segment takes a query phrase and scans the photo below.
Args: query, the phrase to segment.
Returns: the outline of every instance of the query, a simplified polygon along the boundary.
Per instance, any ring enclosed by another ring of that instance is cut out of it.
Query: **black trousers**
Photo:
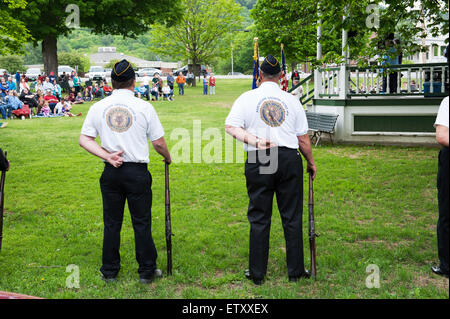
[[[302,233],[303,191],[303,176],[302,159],[297,150],[278,147],[278,168],[273,174],[261,174],[260,168],[265,166],[272,165],[261,159],[260,152],[248,152],[248,156],[245,166],[246,183],[249,197],[248,218],[250,223],[249,268],[251,276],[256,279],[263,279],[266,274],[268,261],[269,243],[273,198],[275,194],[282,221],[286,245],[286,259],[289,276],[298,276],[304,273],[304,259]],[[251,158],[256,158],[256,163],[251,163]]]
[[[116,277],[120,269],[120,256],[119,252],[120,244],[120,235],[124,212],[125,201],[127,201],[131,216],[135,237],[135,242],[136,258],[139,265],[138,272],[141,278],[150,278],[153,274],[156,268],[157,251],[152,237],[151,228],[151,216],[152,194],[151,188],[152,178],[147,168],[147,164],[137,163],[125,163],[119,168],[115,168],[109,164],[105,164],[105,168],[100,179],[100,184],[103,202],[104,235],[103,244],[103,252],[101,272],[106,278]]]
[[[449,273],[449,148],[447,147],[441,150],[439,154],[437,182],[439,215],[437,226],[438,255],[440,262],[440,268],[445,272]]]

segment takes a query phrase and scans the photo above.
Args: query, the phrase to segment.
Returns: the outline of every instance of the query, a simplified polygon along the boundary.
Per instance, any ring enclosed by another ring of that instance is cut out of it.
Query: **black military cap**
[[[273,56],[269,54],[269,55],[266,56],[260,68],[264,73],[271,75],[275,75],[281,72],[280,64],[279,63],[277,59]]]
[[[119,82],[125,82],[133,78],[135,78],[135,72],[130,62],[124,59],[123,60],[116,63],[115,64],[111,72],[111,76],[112,80]]]

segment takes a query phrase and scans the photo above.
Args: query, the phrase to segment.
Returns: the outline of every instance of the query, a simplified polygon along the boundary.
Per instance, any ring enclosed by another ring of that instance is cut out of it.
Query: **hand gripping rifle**
[[[165,162],[165,233],[166,237],[167,255],[167,274],[172,276],[172,247],[171,236],[173,236],[171,228],[171,218],[170,201],[169,178],[169,164]]]
[[[4,186],[5,182],[6,170],[5,170],[1,172],[0,187],[0,251],[2,246],[3,230],[3,221],[4,201]],[[7,162],[6,155],[7,157],[7,153],[5,150],[5,160],[7,164]]]
[[[317,271],[316,266],[316,244],[315,239],[320,235],[315,232],[314,209],[313,185],[312,174],[309,174],[309,199],[308,203],[309,217],[309,232],[310,254],[311,258],[310,273],[313,278],[317,277],[316,276]]]

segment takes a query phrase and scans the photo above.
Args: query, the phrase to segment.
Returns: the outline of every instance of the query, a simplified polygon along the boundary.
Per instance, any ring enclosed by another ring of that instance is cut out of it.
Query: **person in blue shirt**
[[[60,102],[61,100],[61,96],[62,90],[60,85],[58,84],[56,79],[51,83],[55,84],[53,86],[53,95],[57,97]]]
[[[16,87],[16,91],[19,92],[20,88],[20,84],[21,76],[19,71],[17,71],[15,75]]]
[[[0,84],[0,95],[1,97],[5,97],[9,89],[9,85],[7,84],[6,79],[2,78]]]
[[[12,115],[12,111],[23,108],[23,103],[17,96],[17,92],[13,90],[10,90],[5,98],[6,103],[5,106],[5,110],[7,114],[5,114],[9,119]],[[2,114],[3,116],[3,111]]]
[[[9,77],[7,82],[6,83],[8,84],[9,90],[14,90],[14,92],[17,88],[16,84],[12,81],[11,77]]]
[[[208,95],[208,81],[206,75],[204,75],[203,82],[203,93],[204,95]]]
[[[402,53],[397,48],[401,41],[397,39],[393,40],[393,34],[390,34],[388,38],[385,42],[386,47],[389,47],[388,51],[389,55],[384,55],[380,64],[388,66],[400,65],[402,62]],[[389,77],[389,94],[397,93],[398,85],[398,80],[399,72],[394,72],[388,73],[383,68],[379,70],[383,75],[383,83],[382,92],[387,94],[387,77]]]

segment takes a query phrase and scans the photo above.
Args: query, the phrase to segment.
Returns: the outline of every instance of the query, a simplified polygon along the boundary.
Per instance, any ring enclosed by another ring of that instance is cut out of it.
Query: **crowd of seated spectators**
[[[39,75],[36,80],[30,80],[25,73],[17,72],[15,75],[9,76],[5,73],[0,78],[0,113],[3,119],[12,118],[15,110],[21,109],[25,104],[29,108],[31,115],[39,117],[68,116],[75,116],[70,112],[74,104],[80,104],[93,101],[95,99],[102,99],[112,94],[113,88],[105,81],[99,81],[94,83],[87,81],[83,83],[76,71],[69,74],[64,73],[60,76],[56,75],[52,72],[48,75],[44,73]],[[157,101],[160,99],[173,101],[173,86],[174,80],[171,74],[168,76],[166,84],[158,74],[151,78],[145,75],[142,83],[135,86],[135,96],[149,100]]]

